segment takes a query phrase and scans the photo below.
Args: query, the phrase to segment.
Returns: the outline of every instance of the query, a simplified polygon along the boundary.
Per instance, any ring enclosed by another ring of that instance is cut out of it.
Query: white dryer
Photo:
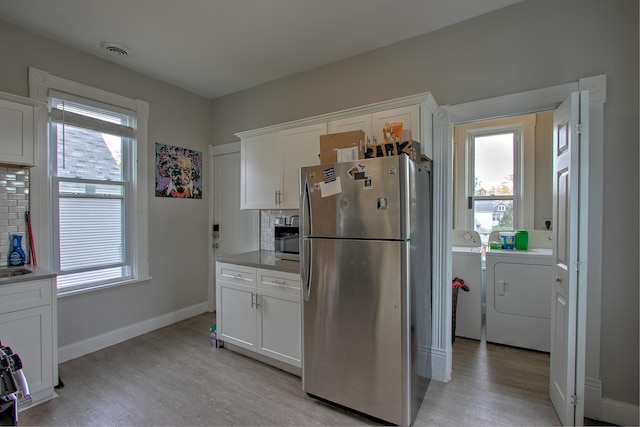
[[[553,273],[552,266],[552,250],[548,248],[531,248],[527,250],[488,250],[486,256],[486,341],[548,352],[550,351],[551,306]]]
[[[469,288],[468,293],[462,290],[458,291],[455,335],[459,337],[471,338],[477,340],[481,340],[482,314],[481,310],[482,304],[482,243],[479,235],[476,231],[454,229],[452,233],[452,276],[461,278]]]

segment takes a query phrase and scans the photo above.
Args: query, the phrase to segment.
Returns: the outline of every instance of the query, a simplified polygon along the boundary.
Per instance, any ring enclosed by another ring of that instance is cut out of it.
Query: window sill
[[[111,283],[94,286],[85,288],[68,290],[58,290],[57,297],[60,298],[79,294],[102,290],[109,288],[117,287],[151,280],[153,278],[150,276],[145,276],[147,277],[142,277]]]

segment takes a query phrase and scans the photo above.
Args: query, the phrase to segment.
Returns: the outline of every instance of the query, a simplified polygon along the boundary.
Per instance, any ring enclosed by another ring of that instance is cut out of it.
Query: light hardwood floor
[[[59,373],[65,387],[58,390],[59,397],[19,413],[19,425],[110,426],[285,425],[323,426],[378,425],[373,421],[333,407],[308,397],[302,392],[300,378],[225,349],[215,349],[210,346],[209,331],[215,317],[209,313],[192,318],[61,364]],[[454,345],[453,378],[449,383],[431,382],[414,425],[435,426],[537,426],[560,425],[548,397],[549,355],[545,354],[457,338]]]

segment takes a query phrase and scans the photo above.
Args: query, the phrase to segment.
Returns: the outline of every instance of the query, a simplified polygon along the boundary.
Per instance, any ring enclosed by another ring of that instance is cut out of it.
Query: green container
[[[515,249],[518,250],[528,250],[528,232],[526,231],[516,231],[515,236]]]

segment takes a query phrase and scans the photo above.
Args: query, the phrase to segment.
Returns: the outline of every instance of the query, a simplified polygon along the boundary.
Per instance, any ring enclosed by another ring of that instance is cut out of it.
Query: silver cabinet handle
[[[256,308],[260,307],[260,304],[258,302],[258,297],[260,297],[260,295],[256,293],[255,294],[255,306]]]

